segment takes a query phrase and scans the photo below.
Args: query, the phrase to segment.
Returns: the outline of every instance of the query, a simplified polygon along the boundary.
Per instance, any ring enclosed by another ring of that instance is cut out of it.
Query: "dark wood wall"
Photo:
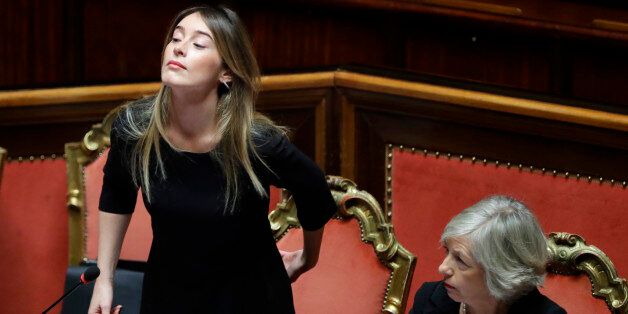
[[[358,64],[428,74],[592,102],[609,110],[626,113],[628,60],[628,24],[628,15],[628,6],[619,1],[480,1],[421,0],[417,1],[371,0],[275,1],[229,1],[246,23],[254,41],[258,58],[265,73],[293,72],[323,66]],[[0,89],[8,89],[150,81],[159,80],[159,59],[166,28],[176,12],[199,1],[51,0],[0,0],[0,57],[3,69],[0,73]]]
[[[628,22],[628,5],[611,1],[545,1],[535,4],[528,1],[459,1],[441,0],[401,1],[368,0],[276,1],[231,1],[251,33],[263,73],[309,72],[316,69],[355,64],[378,69],[378,75],[423,81],[594,109],[628,115],[628,25],[616,22]],[[259,108],[295,130],[293,141],[330,173],[349,177],[384,201],[385,145],[391,143],[540,167],[623,181],[628,180],[626,132],[462,107],[457,105],[344,88],[296,89],[279,92],[266,92],[261,95]],[[133,82],[158,81],[160,56],[166,29],[176,12],[195,3],[191,1],[58,0],[54,1],[9,0],[0,2],[0,90]],[[7,147],[11,157],[61,154],[64,142],[77,141],[92,123],[98,123],[106,112],[119,104],[114,102],[33,107],[15,107],[0,105],[0,146]]]

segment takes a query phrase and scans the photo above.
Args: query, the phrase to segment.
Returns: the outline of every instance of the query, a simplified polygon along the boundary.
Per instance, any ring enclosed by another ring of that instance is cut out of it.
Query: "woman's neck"
[[[213,134],[216,130],[217,120],[217,105],[218,101],[217,88],[207,92],[206,91],[173,89],[172,93],[171,106],[169,109],[169,119],[167,128],[169,132],[176,132],[181,137],[193,139]]]
[[[217,104],[218,102],[217,89],[204,93],[192,91],[173,90],[171,102],[169,110],[168,124],[166,126],[166,136],[169,142],[179,149],[192,152],[203,153],[212,150],[220,140],[220,136],[217,132]]]
[[[471,303],[465,303],[464,306],[465,310],[462,312],[467,314],[486,313],[499,314],[503,314],[507,313],[508,308],[506,303],[497,301],[496,299],[490,298],[492,299],[479,301]]]

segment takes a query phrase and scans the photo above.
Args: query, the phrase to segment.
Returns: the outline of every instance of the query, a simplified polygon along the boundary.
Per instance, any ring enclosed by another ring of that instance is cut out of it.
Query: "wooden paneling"
[[[628,5],[615,1],[568,1],[548,0],[541,3],[519,0],[426,0],[418,1],[374,0],[302,0],[296,1],[274,0],[261,3],[234,0],[230,3],[240,14],[251,34],[259,62],[265,73],[295,72],[325,66],[356,64],[397,69],[558,96],[595,102],[616,112],[627,112],[628,80],[624,74],[628,68],[624,56],[628,54],[628,31],[621,25],[628,25]],[[166,29],[176,12],[196,2],[186,1],[57,0],[51,1],[18,0],[0,2],[0,36],[5,39],[0,44],[0,60],[5,61],[0,76],[0,89],[34,88],[148,81],[158,81],[160,56]]]
[[[534,167],[619,181],[628,181],[628,115],[593,109],[564,99],[557,103],[537,100],[533,94],[526,98],[505,95],[496,90],[492,93],[448,85],[390,78],[369,74],[338,70],[339,71],[270,76],[263,76],[258,108],[279,123],[290,128],[293,142],[328,173],[348,177],[377,197],[380,202],[384,200],[385,172],[385,153],[388,143],[476,158]],[[137,86],[137,96],[157,88],[156,83],[118,86],[109,86],[0,93],[0,114],[0,145],[7,148],[10,156],[14,157],[56,153],[60,155],[64,142],[79,141],[90,124],[99,122],[107,112],[131,96],[130,90]],[[55,98],[59,91],[65,91],[66,95]]]
[[[512,163],[515,167],[519,164],[592,176],[620,180],[628,178],[628,134],[620,131],[602,131],[597,128],[575,127],[570,124],[491,111],[467,108],[441,103],[346,90],[344,95],[354,108],[354,117],[344,117],[344,119],[355,119],[354,156],[353,173],[342,173],[353,178],[363,187],[383,202],[385,182],[385,146],[390,143],[434,151],[448,152],[454,155],[476,156],[479,160],[484,158]]]
[[[553,72],[560,69],[555,67],[555,54],[553,41],[549,38],[511,30],[501,30],[495,24],[487,25],[479,25],[470,21],[462,23],[443,17],[438,21],[433,17],[423,19],[415,24],[415,31],[409,34],[406,44],[406,69],[418,72],[458,78],[545,93],[560,92],[553,87],[560,85],[560,77],[553,76]],[[450,23],[442,21],[448,19]]]

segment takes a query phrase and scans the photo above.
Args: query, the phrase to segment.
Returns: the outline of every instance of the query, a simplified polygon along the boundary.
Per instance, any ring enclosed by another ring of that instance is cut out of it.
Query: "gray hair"
[[[549,253],[546,239],[538,222],[529,209],[522,203],[510,197],[497,195],[491,196],[464,210],[450,221],[445,228],[441,238],[441,244],[450,238],[463,237],[470,241],[470,250],[473,257],[484,269],[486,283],[490,294],[499,301],[510,302],[542,284],[544,280],[546,264],[549,259]]]

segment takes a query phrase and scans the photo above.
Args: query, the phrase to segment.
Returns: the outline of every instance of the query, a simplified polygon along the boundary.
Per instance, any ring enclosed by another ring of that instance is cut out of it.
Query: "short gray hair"
[[[470,251],[474,258],[484,269],[486,283],[490,294],[497,299],[505,302],[509,302],[541,285],[544,280],[549,253],[545,236],[537,220],[528,208],[521,202],[506,196],[497,195],[491,196],[464,210],[450,221],[445,228],[441,238],[441,244],[450,238],[462,237],[467,239],[471,242]]]

